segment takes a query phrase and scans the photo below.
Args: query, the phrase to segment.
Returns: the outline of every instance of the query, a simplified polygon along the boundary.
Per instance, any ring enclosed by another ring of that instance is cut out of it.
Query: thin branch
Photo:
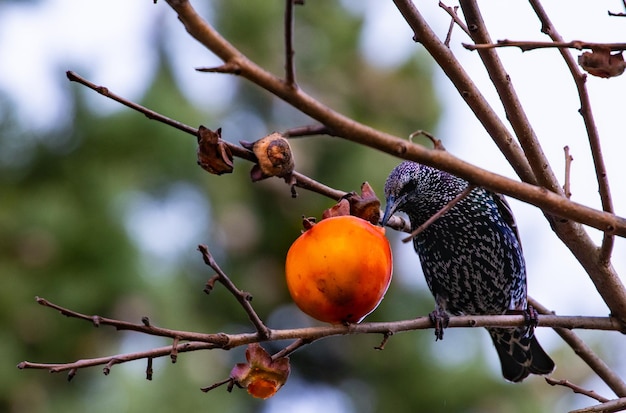
[[[68,80],[77,82],[93,90],[106,97],[116,101],[126,106],[143,114],[150,119],[158,121],[173,127],[196,137],[198,134],[198,129],[179,122],[126,99],[109,91],[106,87],[96,85],[72,71],[67,71]],[[332,199],[337,200],[344,196],[346,192],[334,189],[312,179],[312,178],[295,171],[292,173],[296,180],[296,186],[328,197]],[[255,158],[251,152],[237,145],[224,141],[224,144],[228,146],[233,155],[252,162],[256,162]]]
[[[285,6],[284,23],[285,49],[285,82],[291,87],[296,88],[297,86],[295,78],[295,73],[294,56],[295,52],[293,46],[293,38],[294,18],[293,14],[294,4],[294,0],[285,0],[286,4]]]
[[[205,263],[213,269],[217,274],[219,276],[218,281],[225,286],[228,291],[234,296],[247,313],[250,320],[255,327],[259,336],[260,340],[266,340],[270,338],[271,332],[269,328],[262,321],[250,303],[252,296],[248,293],[239,290],[226,274],[223,272],[210,253],[206,245],[199,245],[198,248],[202,255]]]
[[[568,199],[571,198],[572,193],[571,192],[571,166],[573,158],[570,154],[570,150],[569,146],[564,146],[565,166],[565,172],[563,190],[564,190],[564,194]]]
[[[402,239],[402,242],[406,243],[412,240],[419,234],[429,227],[429,226],[446,213],[460,201],[469,195],[476,187],[472,185],[468,185],[465,189],[438,211],[434,214],[420,226],[411,232],[409,236]]]
[[[47,370],[52,373],[67,371],[71,372],[75,370],[102,365],[108,365],[114,360],[116,365],[136,360],[145,359],[151,359],[170,356],[173,347],[168,345],[144,351],[116,355],[89,359],[84,359],[69,363],[36,363],[25,361],[18,364],[18,369],[42,369]],[[211,343],[192,341],[178,344],[177,349],[179,353],[217,348],[219,347]]]
[[[151,381],[153,377],[153,358],[151,357],[147,357],[146,377],[147,380]]]
[[[212,73],[219,73],[236,75],[240,75],[242,69],[235,63],[229,62],[220,66],[214,67],[199,67],[194,70],[199,72]]]
[[[579,112],[583,119],[587,133],[599,188],[600,198],[603,210],[611,213],[614,212],[607,172],[602,153],[599,134],[593,114],[589,95],[586,88],[586,76],[580,70],[576,61],[569,51],[564,49],[559,50],[574,80],[578,93],[581,105]],[[539,0],[530,0],[531,5],[542,25],[542,32],[546,34],[555,42],[563,42],[562,38],[552,23]],[[600,266],[610,267],[610,260],[615,238],[610,234],[605,233],[597,258]],[[590,274],[597,287],[601,281],[596,279]],[[609,306],[613,311],[613,306]],[[626,299],[622,296],[624,302]],[[626,302],[622,304],[626,306]]]
[[[626,407],[626,398],[619,398],[621,399],[612,400],[598,405],[580,409],[570,411],[569,413],[607,413],[618,412],[623,411]]]
[[[387,343],[394,333],[390,331],[387,331],[389,332],[383,334],[383,338],[380,344],[374,347],[375,350],[379,350],[380,351],[384,350]]]
[[[448,31],[445,38],[444,43],[447,47],[450,47],[450,43],[453,29],[455,25],[455,21],[454,17],[453,17],[450,23]],[[454,8],[448,13],[452,13],[453,16],[456,16],[456,11],[458,10],[458,6],[454,6]],[[439,5],[442,6],[442,4],[440,1]]]
[[[102,95],[134,110],[144,114],[147,118],[161,122],[184,132],[196,135],[198,130],[175,120],[162,115],[136,103],[130,101],[114,93],[110,92],[108,88],[103,86],[99,86],[91,82],[72,71],[67,71],[66,75],[69,80],[84,85]]]
[[[173,343],[171,347],[170,354],[169,354],[172,364],[176,363],[177,362],[178,352],[178,346],[180,339],[180,337],[174,337]]]
[[[232,378],[228,378],[213,384],[210,386],[199,389],[203,392],[208,392],[225,384],[229,384],[229,392],[230,390],[234,384],[234,380]]]
[[[590,50],[599,49],[614,51],[621,51],[626,50],[626,43],[597,43],[574,40],[569,42],[559,41],[550,42],[532,41],[518,41],[506,39],[502,39],[494,43],[486,42],[488,43],[470,44],[462,44],[465,48],[472,51],[505,47],[517,47],[524,51],[546,48],[554,48],[565,49],[569,48],[579,50],[592,49]]]
[[[598,401],[602,403],[609,401],[609,399],[599,395],[594,391],[585,389],[567,380],[557,380],[550,377],[545,377],[545,381],[549,384],[553,386],[557,386],[557,385],[566,387],[571,389],[575,393],[584,395]]]
[[[444,42],[445,45],[449,47],[449,45],[453,24],[456,23],[469,37],[470,35],[469,30],[464,22],[458,17],[457,11],[459,6],[450,7],[446,5],[441,1],[439,1],[439,6],[444,10],[451,16],[452,20],[451,24],[449,28],[448,33]]]
[[[118,330],[136,331],[145,334],[156,336],[174,338],[178,337],[179,339],[188,340],[201,341],[222,347],[228,345],[228,336],[221,333],[215,334],[192,333],[185,331],[162,328],[143,323],[139,324],[122,321],[103,317],[96,315],[91,316],[76,312],[53,303],[43,298],[36,297],[37,304],[56,310],[66,317],[81,319],[90,322],[96,327],[103,325],[113,326]]]
[[[622,12],[617,12],[617,13],[609,11],[608,10],[608,14],[609,16],[620,17],[626,17],[626,13]],[[626,9],[626,0],[622,0],[624,8]]]
[[[288,129],[281,134],[288,138],[305,137],[315,135],[328,135],[333,136],[333,132],[323,125],[307,125]]]
[[[276,360],[280,358],[285,357],[296,351],[298,349],[313,342],[313,339],[297,339],[292,343],[278,352],[273,355],[271,359]]]

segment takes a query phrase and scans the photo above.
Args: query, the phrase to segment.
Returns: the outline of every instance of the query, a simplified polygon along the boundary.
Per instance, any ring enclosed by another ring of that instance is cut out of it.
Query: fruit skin
[[[318,320],[331,323],[358,323],[378,306],[389,286],[392,275],[392,256],[389,243],[384,234],[384,228],[373,225],[363,219],[348,215],[328,218],[321,221],[305,232],[293,243],[288,252],[286,260],[286,278],[289,291],[294,301],[303,312]]]

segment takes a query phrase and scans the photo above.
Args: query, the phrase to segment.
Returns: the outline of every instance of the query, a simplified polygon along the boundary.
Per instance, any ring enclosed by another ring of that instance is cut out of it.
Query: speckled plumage
[[[509,207],[503,197],[481,188],[476,188],[447,212],[414,238],[414,248],[418,254],[427,283],[435,299],[435,315],[503,314],[509,311],[522,312],[527,310],[527,292],[525,263],[516,227]],[[440,170],[405,160],[390,173],[385,185],[386,207],[383,224],[397,211],[407,213],[413,231],[458,195],[469,185],[466,181]],[[503,377],[514,382],[521,381],[530,374],[548,374],[554,369],[554,363],[537,342],[532,326],[516,328],[487,328],[501,360]]]

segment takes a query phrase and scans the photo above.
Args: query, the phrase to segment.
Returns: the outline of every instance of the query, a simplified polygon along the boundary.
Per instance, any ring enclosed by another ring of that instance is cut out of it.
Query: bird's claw
[[[437,340],[443,340],[444,329],[448,327],[449,323],[449,315],[445,311],[439,310],[435,310],[428,314],[430,320],[433,324],[435,328],[434,333]]]
[[[533,306],[529,305],[528,305],[526,310],[523,313],[525,320],[526,325],[534,329],[534,328],[538,326],[538,313],[534,308]]]

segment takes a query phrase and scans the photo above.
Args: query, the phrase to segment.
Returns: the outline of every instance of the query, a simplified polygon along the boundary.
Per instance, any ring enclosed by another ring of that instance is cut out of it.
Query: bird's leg
[[[526,309],[522,310],[515,309],[506,311],[505,314],[510,315],[523,315],[525,320],[526,325],[533,328],[538,326],[538,312],[529,304]]]
[[[429,319],[433,324],[435,328],[434,335],[435,333],[436,340],[442,340],[443,338],[444,329],[448,327],[449,321],[449,317],[448,313],[444,310],[443,311],[438,305],[435,310],[429,313]]]

